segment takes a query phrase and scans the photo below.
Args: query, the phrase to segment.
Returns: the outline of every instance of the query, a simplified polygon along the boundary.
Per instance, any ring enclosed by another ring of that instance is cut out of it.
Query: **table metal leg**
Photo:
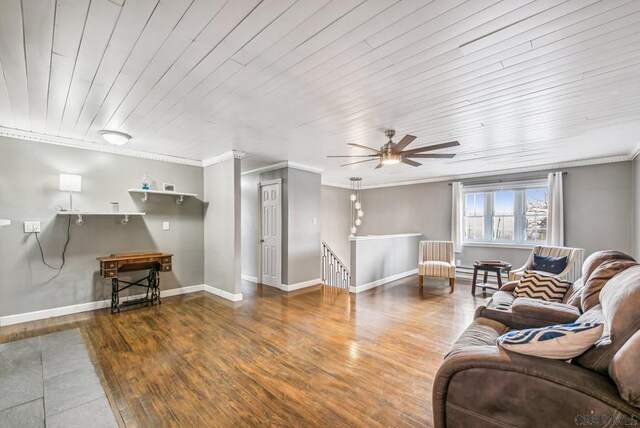
[[[112,278],[112,284],[111,313],[118,312],[120,312],[119,305],[119,285],[118,278]]]

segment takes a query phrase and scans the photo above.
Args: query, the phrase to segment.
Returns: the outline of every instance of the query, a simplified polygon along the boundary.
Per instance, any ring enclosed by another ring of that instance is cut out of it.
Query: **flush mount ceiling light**
[[[114,145],[119,146],[126,144],[132,137],[126,133],[115,131],[105,130],[101,130],[100,133],[105,140],[109,143]]]

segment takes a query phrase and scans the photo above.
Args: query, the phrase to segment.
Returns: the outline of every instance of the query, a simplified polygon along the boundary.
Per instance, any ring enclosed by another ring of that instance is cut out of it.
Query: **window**
[[[470,186],[464,190],[464,242],[471,242],[530,244],[546,242],[547,236],[548,193],[546,182],[533,182],[515,183],[510,185],[488,186],[482,188],[477,186]]]

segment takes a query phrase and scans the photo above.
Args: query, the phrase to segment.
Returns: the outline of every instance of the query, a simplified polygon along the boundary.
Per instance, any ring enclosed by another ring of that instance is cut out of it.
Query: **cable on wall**
[[[41,255],[41,259],[44,265],[52,269],[57,270],[62,270],[65,264],[66,260],[66,253],[70,239],[71,216],[68,216],[67,235],[66,241],[64,245],[63,250],[61,257],[62,259],[62,263],[60,267],[53,266],[46,262],[46,261],[43,249],[38,236],[38,232],[33,232],[35,235]]]

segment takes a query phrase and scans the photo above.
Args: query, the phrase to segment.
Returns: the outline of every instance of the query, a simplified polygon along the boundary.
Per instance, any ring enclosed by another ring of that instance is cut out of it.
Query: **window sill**
[[[511,249],[532,250],[535,245],[541,245],[539,244],[528,244],[508,243],[486,242],[465,242],[461,245],[464,247],[475,247],[498,248]]]

